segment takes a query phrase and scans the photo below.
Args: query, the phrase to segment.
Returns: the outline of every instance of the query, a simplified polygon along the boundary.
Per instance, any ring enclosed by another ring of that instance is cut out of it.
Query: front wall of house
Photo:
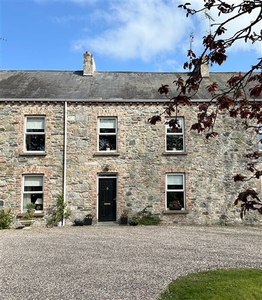
[[[257,149],[257,138],[255,134],[241,130],[241,121],[229,119],[223,114],[217,120],[216,127],[220,134],[217,138],[206,140],[203,136],[189,130],[196,119],[197,107],[181,108],[178,115],[185,119],[185,141],[186,151],[182,154],[165,154],[165,129],[164,122],[153,125],[147,124],[147,119],[163,110],[161,104],[125,103],[100,104],[96,103],[77,104],[72,102],[67,108],[66,200],[73,212],[71,219],[82,217],[88,212],[92,212],[97,222],[98,214],[98,176],[117,176],[116,220],[124,209],[128,209],[131,215],[149,206],[152,212],[159,215],[165,223],[210,224],[240,223],[239,208],[233,207],[233,202],[241,188],[246,186],[240,183],[233,183],[233,174],[245,172],[246,159],[243,154]],[[0,199],[5,201],[5,205],[11,205],[17,213],[21,212],[23,174],[44,174],[44,212],[55,202],[57,195],[63,192],[64,103],[33,102],[11,103],[1,103],[0,112],[1,121],[0,152],[1,173],[0,178]],[[24,153],[24,125],[26,115],[44,115],[46,119],[46,155],[29,155]],[[185,175],[185,192],[186,206],[184,211],[169,211],[166,206],[165,193],[166,173],[181,173]],[[117,117],[117,153],[98,152],[98,117]],[[256,212],[248,214],[248,223],[260,218]],[[260,193],[260,181],[256,181],[256,188]]]
[[[44,205],[45,210],[49,206],[55,203],[56,196],[62,193],[62,189],[63,169],[62,165],[63,161],[63,105],[59,104],[24,102],[8,103],[0,103],[0,113],[1,123],[0,128],[1,132],[0,141],[0,162],[1,166],[0,183],[1,188],[0,193],[0,199],[4,201],[4,205],[13,207],[15,213],[18,214],[22,212],[23,180],[24,175],[44,175],[43,191]],[[25,116],[38,116],[40,115],[46,117],[46,142],[44,154],[33,154],[25,153],[24,147]]]
[[[162,111],[162,104],[120,104],[92,104],[84,105],[71,103],[68,107],[67,181],[67,198],[73,210],[73,216],[82,217],[88,210],[98,217],[98,175],[117,175],[117,196],[116,201],[117,220],[124,209],[128,209],[131,215],[143,209],[149,205],[152,212],[159,215],[164,222],[171,223],[208,224],[240,223],[239,209],[232,205],[243,184],[237,184],[233,182],[233,174],[245,172],[245,160],[243,153],[257,150],[257,138],[255,134],[241,130],[241,121],[229,119],[225,115],[221,115],[217,121],[216,127],[220,134],[218,138],[207,140],[203,136],[189,130],[196,117],[197,107],[183,108],[179,111],[179,116],[184,117],[185,125],[186,153],[169,155],[165,154],[165,127],[163,122],[154,126],[147,123],[148,118]],[[170,173],[185,173],[185,181],[186,205],[185,211],[171,212],[166,208],[165,191],[165,176]],[[98,117],[117,117],[118,125],[117,141],[118,145],[117,154],[107,153],[98,153]],[[250,213],[249,220],[251,222],[258,218],[257,214]],[[260,193],[260,181],[256,181],[256,188]]]

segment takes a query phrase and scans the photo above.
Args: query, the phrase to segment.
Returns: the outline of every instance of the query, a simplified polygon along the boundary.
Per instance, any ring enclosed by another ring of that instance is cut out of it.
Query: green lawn
[[[262,270],[258,269],[226,269],[224,270],[210,271],[191,274],[181,277],[169,284],[167,289],[161,295],[158,300],[173,300],[177,299],[182,300],[252,300],[262,300]]]

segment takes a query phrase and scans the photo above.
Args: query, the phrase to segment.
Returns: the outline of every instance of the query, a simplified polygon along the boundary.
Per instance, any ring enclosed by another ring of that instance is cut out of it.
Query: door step
[[[115,222],[98,222],[94,225],[97,226],[118,226],[119,224],[118,223],[114,221]]]

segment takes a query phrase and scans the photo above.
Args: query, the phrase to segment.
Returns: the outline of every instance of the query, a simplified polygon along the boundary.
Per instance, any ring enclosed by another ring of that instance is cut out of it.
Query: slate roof
[[[83,76],[83,71],[24,71],[20,70],[16,71],[0,70],[0,100],[17,99],[36,99],[43,100],[47,99],[54,100],[65,100],[98,101],[104,100],[121,101],[134,99],[139,100],[157,101],[166,100],[165,96],[158,94],[158,88],[163,84],[167,84],[172,87],[171,92],[172,96],[177,94],[176,87],[173,81],[180,76],[185,77],[187,73],[133,72],[107,72],[95,71],[94,76]],[[225,80],[229,79],[234,73],[214,72],[210,72],[210,78],[204,78],[198,93],[193,99],[208,99],[211,97],[205,88],[212,82],[216,81],[222,88],[225,87]]]

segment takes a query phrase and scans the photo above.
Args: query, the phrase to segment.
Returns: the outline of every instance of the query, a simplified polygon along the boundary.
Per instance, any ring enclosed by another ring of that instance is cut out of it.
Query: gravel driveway
[[[44,228],[33,228],[29,230],[0,230],[0,286],[1,300],[57,299],[114,300],[142,300],[157,299],[161,291],[177,276],[191,272],[221,268],[250,267],[262,268],[262,228],[250,227],[202,227],[180,226],[96,226],[54,228],[50,229]]]

